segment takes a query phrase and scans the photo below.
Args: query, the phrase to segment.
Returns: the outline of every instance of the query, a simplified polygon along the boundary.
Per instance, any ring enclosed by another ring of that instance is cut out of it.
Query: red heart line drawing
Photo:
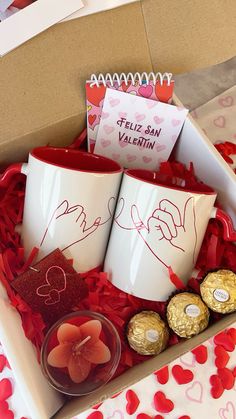
[[[47,297],[49,298],[45,298],[44,304],[47,305],[52,305],[57,303],[60,302],[60,294],[66,290],[66,274],[64,270],[59,266],[55,265],[56,266],[51,266],[46,272],[45,276],[46,284],[39,286],[36,291],[36,294],[41,297]],[[57,274],[56,277],[56,288],[54,283],[55,273],[53,274],[50,279],[49,274],[53,269],[58,269],[61,271],[62,275]]]

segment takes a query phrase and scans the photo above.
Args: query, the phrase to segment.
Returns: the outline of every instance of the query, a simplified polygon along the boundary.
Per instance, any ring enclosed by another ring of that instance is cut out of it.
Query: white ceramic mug
[[[113,160],[92,154],[71,149],[48,147],[37,147],[30,152],[28,163],[11,165],[2,177],[1,185],[8,183],[10,177],[17,172],[24,173],[27,177],[23,220],[21,233],[27,258],[33,247],[39,247],[38,261],[59,246],[67,258],[72,258],[74,267],[80,272],[85,272],[103,263],[109,234],[122,174],[122,168]]]
[[[124,291],[144,299],[156,301],[165,301],[176,288],[169,275],[169,266],[185,284],[192,272],[202,243],[209,219],[213,217],[219,218],[223,222],[226,239],[236,240],[236,235],[229,217],[224,212],[213,207],[217,193],[207,186],[200,183],[195,189],[189,191],[179,186],[168,186],[157,178],[157,173],[144,170],[128,170],[124,173],[105,261],[104,270],[109,273],[109,278],[115,286]]]

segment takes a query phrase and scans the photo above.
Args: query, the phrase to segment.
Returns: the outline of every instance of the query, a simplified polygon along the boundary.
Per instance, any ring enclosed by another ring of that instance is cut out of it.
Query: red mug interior
[[[182,190],[188,192],[202,194],[208,194],[212,195],[217,193],[209,186],[200,181],[196,181],[196,179],[191,178],[191,180],[187,179],[174,177],[171,175],[167,175],[161,174],[157,172],[143,169],[129,169],[125,171],[127,175],[141,181],[153,184],[158,186],[162,186],[181,191]]]
[[[121,166],[117,163],[111,159],[98,155],[80,151],[72,149],[51,147],[39,147],[32,150],[30,154],[35,158],[45,163],[64,168],[79,171],[85,172],[106,173],[110,173],[121,172],[122,170]]]

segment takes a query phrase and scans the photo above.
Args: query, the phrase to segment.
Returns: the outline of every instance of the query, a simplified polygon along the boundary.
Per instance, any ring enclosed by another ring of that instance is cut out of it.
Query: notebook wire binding
[[[134,73],[129,72],[128,74],[122,73],[121,74],[115,73],[113,75],[110,73],[106,73],[105,75],[101,73],[97,76],[96,74],[92,74],[89,82],[91,87],[97,86],[98,88],[102,83],[105,87],[109,82],[112,88],[116,82],[120,87],[123,82],[127,87],[130,83],[134,86],[136,81],[138,81],[140,85],[144,83],[148,85],[151,81],[155,85],[158,81],[162,86],[166,79],[168,87],[171,83],[173,74],[168,72],[162,73],[158,72],[158,73],[151,72],[149,73],[145,72],[141,73],[138,72]]]

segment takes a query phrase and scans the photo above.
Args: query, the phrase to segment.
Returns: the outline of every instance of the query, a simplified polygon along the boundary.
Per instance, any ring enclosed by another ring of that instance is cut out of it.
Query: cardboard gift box
[[[52,28],[1,59],[0,64],[0,116],[0,133],[1,165],[5,166],[14,161],[26,160],[28,151],[37,145],[68,145],[85,125],[85,113],[84,83],[91,73],[105,72],[168,71],[178,72],[212,64],[230,57],[233,53],[236,35],[231,17],[234,4],[233,0],[229,0],[227,10],[216,0],[208,4],[199,0],[178,2],[153,0],[143,0],[108,11],[63,23]],[[190,350],[236,321],[236,314],[227,316],[196,337],[169,348],[161,354],[133,368],[110,382],[96,393],[67,401],[49,386],[41,371],[33,346],[25,337],[21,324],[20,316],[10,305],[5,290],[0,286],[0,340],[3,344],[32,419],[47,419],[53,415],[58,419],[70,418],[139,380]],[[218,191],[220,204],[232,217],[236,227],[236,182],[234,174],[193,120],[188,116],[175,150],[175,157],[184,163],[194,162],[196,175]],[[179,100],[175,98],[175,103],[180,104]]]

